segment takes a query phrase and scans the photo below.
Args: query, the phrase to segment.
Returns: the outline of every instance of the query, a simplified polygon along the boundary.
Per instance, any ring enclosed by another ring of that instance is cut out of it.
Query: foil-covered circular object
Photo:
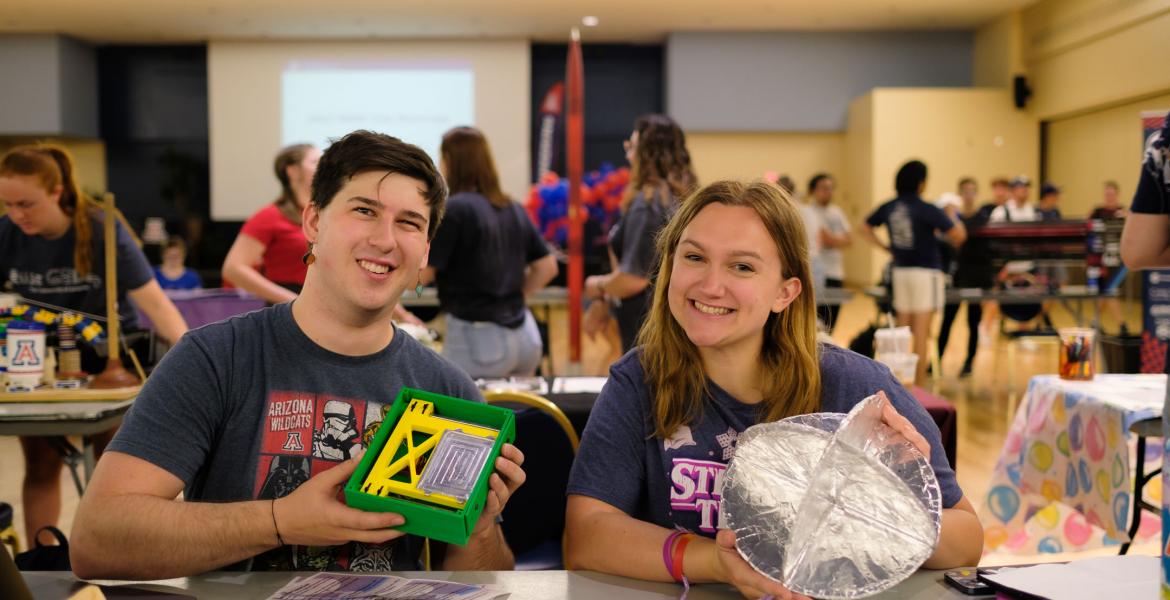
[[[725,477],[720,514],[727,527],[736,533],[738,551],[753,568],[798,593],[825,599],[853,599],[875,594],[893,586],[915,572],[931,554],[938,541],[941,519],[941,491],[927,458],[880,420],[883,399],[873,396],[860,403],[849,414],[815,413],[754,426],[742,433]]]

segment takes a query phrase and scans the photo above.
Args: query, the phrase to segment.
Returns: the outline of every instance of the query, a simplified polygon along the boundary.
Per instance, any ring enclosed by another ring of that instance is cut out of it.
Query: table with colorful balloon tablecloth
[[[1133,469],[1137,437],[1128,431],[1133,423],[1161,416],[1166,387],[1166,375],[1100,375],[1088,382],[1065,381],[1054,375],[1033,376],[1009,430],[980,513],[985,533],[985,550],[1023,554],[1070,552],[1129,542],[1127,531],[1133,505]],[[1152,439],[1146,444],[1145,472],[1161,467],[1163,447],[1160,439]],[[1160,519],[1147,511],[1134,541],[1144,541],[1160,531]],[[1145,486],[1142,497],[1156,505],[1161,504],[1161,481],[1156,476]]]

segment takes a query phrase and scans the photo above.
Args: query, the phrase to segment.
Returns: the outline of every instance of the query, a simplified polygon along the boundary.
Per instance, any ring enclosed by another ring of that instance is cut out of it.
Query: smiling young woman
[[[659,265],[653,303],[638,338],[640,346],[613,366],[584,433],[568,486],[567,533],[568,560],[576,567],[650,580],[722,581],[731,583],[748,596],[798,597],[750,568],[734,549],[734,533],[717,530],[723,471],[734,454],[737,435],[751,425],[812,412],[847,412],[863,398],[883,390],[893,406],[882,417],[929,457],[942,488],[944,510],[941,540],[926,566],[939,568],[976,563],[981,551],[982,531],[970,502],[964,498],[941,446],[938,429],[922,407],[884,366],[852,352],[815,340],[815,308],[803,221],[793,201],[770,183],[713,182],[685,199],[658,239]],[[678,530],[693,534],[680,543]]]

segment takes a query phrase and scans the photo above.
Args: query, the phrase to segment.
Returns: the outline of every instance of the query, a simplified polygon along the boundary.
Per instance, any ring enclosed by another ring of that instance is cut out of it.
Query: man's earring
[[[311,242],[309,242],[307,251],[302,257],[302,261],[304,265],[308,266],[314,264],[316,258],[312,251],[313,251],[314,244]]]

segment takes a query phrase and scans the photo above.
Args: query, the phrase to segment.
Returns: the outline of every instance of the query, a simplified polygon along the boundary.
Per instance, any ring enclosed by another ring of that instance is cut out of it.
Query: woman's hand
[[[598,333],[603,333],[608,325],[611,317],[607,303],[600,300],[594,300],[590,304],[586,311],[583,326],[584,331],[592,341]]]
[[[608,279],[608,275],[593,275],[586,278],[584,282],[584,292],[585,298],[590,300],[599,299],[604,296],[603,288]]]
[[[899,433],[910,443],[920,451],[929,462],[931,450],[929,442],[925,438],[908,419],[898,413],[883,391],[879,391],[877,395],[883,399],[882,412],[882,422]]]
[[[719,579],[733,585],[747,598],[756,599],[764,597],[772,597],[787,600],[811,600],[806,596],[792,592],[781,584],[759,573],[742,558],[735,547],[735,533],[730,530],[719,530],[716,539],[717,545],[715,571],[719,575]]]

